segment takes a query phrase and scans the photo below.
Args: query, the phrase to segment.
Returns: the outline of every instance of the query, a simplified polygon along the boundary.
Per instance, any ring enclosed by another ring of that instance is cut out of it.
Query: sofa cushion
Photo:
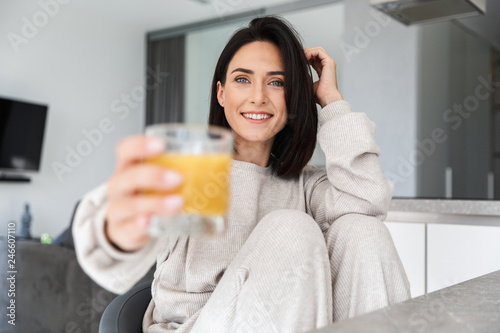
[[[68,248],[52,245],[42,244],[32,240],[16,239],[16,254],[15,297],[9,297],[5,292],[0,295],[0,307],[8,306],[10,299],[14,299],[16,307],[15,328],[5,321],[1,321],[0,332],[29,332],[33,333],[58,332],[97,332],[99,320],[105,308],[116,295],[105,290],[96,285],[83,271],[78,264],[74,251]],[[7,277],[7,257],[0,259],[1,290],[8,290],[9,284]],[[5,239],[0,241],[0,248],[6,248],[7,245]]]

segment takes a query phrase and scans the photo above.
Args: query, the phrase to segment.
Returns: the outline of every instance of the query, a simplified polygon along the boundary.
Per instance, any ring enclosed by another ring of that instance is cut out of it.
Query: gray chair
[[[142,333],[142,323],[144,314],[152,298],[151,291],[151,285],[152,281],[149,281],[134,287],[127,292],[115,298],[106,308],[101,318],[99,329],[99,333]]]

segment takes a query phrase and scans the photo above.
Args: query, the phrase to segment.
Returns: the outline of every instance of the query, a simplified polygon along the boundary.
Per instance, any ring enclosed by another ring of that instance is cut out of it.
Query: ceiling
[[[73,6],[99,16],[116,20],[135,26],[145,32],[158,30],[185,25],[191,23],[214,19],[223,19],[228,16],[240,13],[271,7],[295,3],[320,2],[322,0],[105,0],[72,1]],[[500,51],[500,30],[499,26],[500,18],[500,0],[487,0],[487,14],[459,20],[465,26],[476,33]],[[334,2],[339,0],[330,0]]]
[[[100,16],[112,18],[114,20],[119,20],[135,26],[145,31],[149,31],[167,28],[210,19],[222,19],[226,16],[259,9],[265,7],[269,7],[296,2],[303,2],[308,0],[212,0],[208,3],[204,3],[196,0],[86,0],[72,2],[73,6]]]

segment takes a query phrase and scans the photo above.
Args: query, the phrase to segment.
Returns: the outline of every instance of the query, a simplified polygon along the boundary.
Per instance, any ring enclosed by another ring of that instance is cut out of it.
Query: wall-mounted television
[[[40,171],[40,166],[48,107],[49,106],[0,97],[0,171]]]

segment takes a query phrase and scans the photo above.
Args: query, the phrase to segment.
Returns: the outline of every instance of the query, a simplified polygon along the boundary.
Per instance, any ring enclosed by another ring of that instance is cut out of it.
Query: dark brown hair
[[[280,18],[273,16],[266,16],[259,18],[253,19],[248,27],[236,31],[230,39],[221,54],[217,63],[212,83],[210,105],[209,124],[230,128],[224,113],[224,109],[219,103],[217,97],[217,82],[225,83],[228,66],[234,55],[241,47],[252,42],[259,41],[269,42],[277,46],[281,53],[285,69],[285,99],[288,117],[286,125],[276,136],[271,151],[270,166],[274,173],[282,177],[289,177],[298,175],[311,158],[316,145],[316,139],[318,119],[310,67],[297,33],[287,22]]]

